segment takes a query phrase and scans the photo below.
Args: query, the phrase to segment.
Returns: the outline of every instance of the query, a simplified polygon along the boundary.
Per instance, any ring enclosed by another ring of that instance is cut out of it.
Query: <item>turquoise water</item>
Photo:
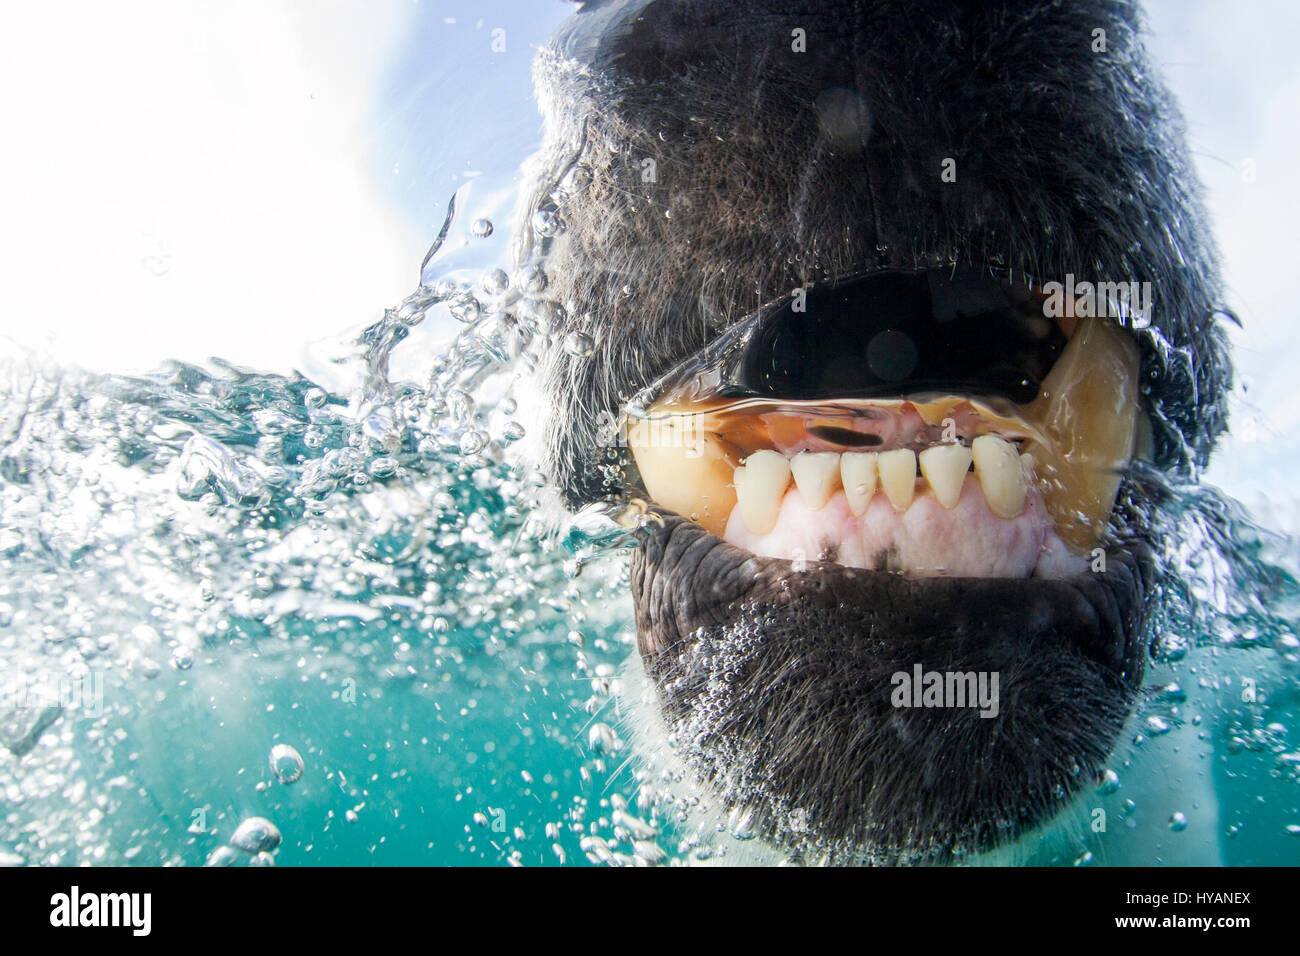
[[[630,542],[608,510],[560,516],[528,460],[526,414],[515,386],[548,336],[548,309],[536,296],[544,277],[486,266],[501,235],[462,214],[428,263],[417,291],[359,334],[321,345],[315,378],[272,376],[225,363],[173,364],[142,377],[89,374],[26,355],[6,361],[0,437],[0,733],[0,861],[18,864],[684,864],[745,851],[688,786],[633,745],[621,687],[635,644],[624,557]],[[1300,674],[1294,541],[1265,532],[1237,506],[1209,488],[1173,489],[1166,616],[1154,625],[1161,659],[1148,672],[1149,694],[1112,763],[1115,778],[1087,797],[1118,823],[1100,835],[1064,822],[1030,863],[1157,862],[1182,855],[1237,864],[1300,863],[1300,730],[1295,727]],[[263,854],[228,849],[241,822],[269,820],[282,839]],[[1176,767],[1194,781],[1171,799],[1147,784]]]

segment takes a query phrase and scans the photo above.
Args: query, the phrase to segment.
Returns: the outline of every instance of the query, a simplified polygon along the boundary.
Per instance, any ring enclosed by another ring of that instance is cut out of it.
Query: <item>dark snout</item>
[[[681,742],[732,804],[750,807],[762,832],[794,848],[811,848],[835,861],[914,862],[985,851],[1050,817],[1081,788],[1096,783],[1142,677],[1147,561],[1128,551],[1111,552],[1108,572],[1061,581],[945,579],[917,580],[815,562],[798,571],[787,561],[753,557],[671,514],[647,526],[632,576],[642,655]],[[898,674],[914,675],[918,667],[928,672],[996,677],[993,706],[898,706]]]

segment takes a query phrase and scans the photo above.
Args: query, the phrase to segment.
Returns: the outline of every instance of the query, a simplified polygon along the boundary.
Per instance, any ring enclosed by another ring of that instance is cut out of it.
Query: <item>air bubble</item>
[[[203,865],[206,867],[226,867],[231,866],[238,861],[239,857],[238,853],[229,846],[221,846],[211,852]]]
[[[231,846],[249,853],[257,853],[275,849],[281,842],[281,833],[272,822],[262,817],[253,817],[245,820],[239,825],[230,840]]]
[[[295,748],[287,744],[277,744],[271,749],[269,759],[271,769],[281,784],[289,785],[297,782],[302,776],[304,769],[304,760]]]
[[[1120,781],[1118,774],[1112,769],[1106,769],[1102,775],[1101,781],[1097,789],[1101,794],[1110,794],[1115,792],[1119,789]]]
[[[472,223],[471,230],[472,234],[478,238],[486,238],[492,235],[494,228],[493,222],[486,218],[478,218]]]
[[[742,806],[736,806],[731,812],[728,819],[728,831],[735,839],[745,841],[753,839],[756,835],[756,822],[752,810]]]
[[[590,748],[596,753],[611,753],[616,751],[621,747],[621,742],[612,728],[608,724],[598,722],[592,725],[589,731],[588,740]]]

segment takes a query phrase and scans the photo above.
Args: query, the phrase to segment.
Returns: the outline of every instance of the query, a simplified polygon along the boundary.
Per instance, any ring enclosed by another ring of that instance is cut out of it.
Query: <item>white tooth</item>
[[[908,449],[896,449],[880,453],[877,462],[880,481],[883,489],[891,504],[897,512],[905,512],[914,498],[917,459],[915,453]]]
[[[1028,487],[1026,464],[1022,459],[1028,459],[1028,467],[1032,468],[1032,457],[1020,455],[1014,445],[994,435],[983,435],[976,438],[972,444],[973,457],[976,473],[989,509],[998,517],[1008,519],[1017,517],[1023,509]]]
[[[965,477],[972,460],[972,450],[960,444],[942,444],[925,449],[918,456],[922,473],[930,485],[935,497],[944,509],[953,509],[960,498]]]
[[[873,452],[845,452],[840,459],[841,479],[847,501],[852,513],[857,516],[864,514],[874,494],[877,482],[877,462],[878,454]]]
[[[836,489],[840,471],[839,454],[832,452],[809,453],[800,451],[790,462],[790,467],[795,483],[806,506],[813,510],[822,510]]]
[[[778,452],[770,450],[760,450],[750,455],[746,460],[745,464],[735,470],[734,482],[742,519],[747,529],[755,535],[766,535],[772,531],[776,523],[782,499],[791,479],[790,463]]]

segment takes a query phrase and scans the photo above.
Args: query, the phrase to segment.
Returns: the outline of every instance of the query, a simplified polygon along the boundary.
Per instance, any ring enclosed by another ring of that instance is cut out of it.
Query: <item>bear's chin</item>
[[[1143,671],[1146,580],[1151,570],[1140,549],[1108,551],[1108,572],[1061,579],[915,578],[815,561],[798,570],[790,562],[746,553],[677,515],[656,512],[643,528],[632,574],[640,653],[674,750],[731,807],[741,808],[754,832],[791,851],[832,862],[940,863],[994,849],[1054,817],[1080,789],[1095,784],[1131,707]],[[894,676],[923,671],[1000,675],[996,715],[971,707],[898,705]]]

